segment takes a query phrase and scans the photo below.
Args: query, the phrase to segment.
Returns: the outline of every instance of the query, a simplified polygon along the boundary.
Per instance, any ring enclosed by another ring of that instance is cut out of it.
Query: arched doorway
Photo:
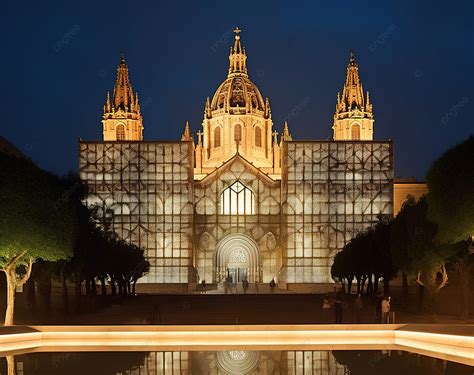
[[[240,282],[246,279],[250,282],[261,282],[260,260],[260,256],[257,243],[248,236],[241,234],[233,234],[224,238],[217,244],[214,257],[214,278],[215,282],[223,282],[227,277],[231,277],[233,283]]]

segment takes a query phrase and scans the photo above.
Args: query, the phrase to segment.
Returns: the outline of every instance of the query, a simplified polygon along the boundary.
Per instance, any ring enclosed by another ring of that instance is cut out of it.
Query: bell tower
[[[109,92],[107,94],[102,122],[103,126],[103,141],[143,141],[143,122],[138,99],[138,93],[134,93],[130,83],[128,69],[123,54],[117,69],[117,76],[113,93],[113,97],[111,99]]]
[[[369,97],[369,93],[364,94],[362,84],[359,78],[358,66],[356,62],[354,53],[351,52],[350,59],[347,69],[346,81],[343,90],[342,96],[338,93],[333,129],[334,131],[334,140],[373,140],[373,120],[372,104]]]

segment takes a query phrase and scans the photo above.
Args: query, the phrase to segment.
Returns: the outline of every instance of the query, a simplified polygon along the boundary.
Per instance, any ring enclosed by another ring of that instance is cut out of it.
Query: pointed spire
[[[348,109],[351,110],[357,108],[363,111],[364,103],[363,89],[359,78],[358,67],[356,61],[354,52],[351,52],[349,62],[347,69],[346,80],[344,88],[343,99],[346,103]]]
[[[232,31],[235,33],[234,42],[234,46],[230,48],[229,62],[229,66],[228,77],[239,74],[240,75],[248,76],[247,73],[246,60],[247,58],[245,49],[241,45],[240,39],[240,35],[241,30],[237,27]]]
[[[289,131],[289,129],[287,121],[285,121],[284,126],[282,137],[282,140],[285,141],[292,141],[292,137]]]
[[[121,109],[125,111],[129,111],[133,100],[133,93],[129,78],[128,67],[125,61],[124,55],[122,53],[120,60],[117,70],[117,76],[114,89],[113,98],[113,104],[116,109]]]
[[[104,106],[104,113],[110,113],[111,111],[110,93],[108,90],[106,98],[106,102]]]
[[[192,137],[188,121],[186,121],[186,122],[183,134],[182,133],[181,141],[188,141],[192,140]]]
[[[368,94],[366,99],[364,95],[363,86],[360,80],[357,64],[354,52],[351,52],[347,68],[346,79],[341,96],[338,92],[336,108],[336,115],[340,113],[351,111],[355,109],[364,112],[372,113],[372,105],[369,103]]]
[[[210,99],[211,98],[207,97],[205,106],[205,110],[204,113],[206,118],[210,119],[212,116],[211,110]]]
[[[267,119],[271,117],[271,110],[270,106],[269,99],[267,96],[265,99],[264,117],[266,119]]]

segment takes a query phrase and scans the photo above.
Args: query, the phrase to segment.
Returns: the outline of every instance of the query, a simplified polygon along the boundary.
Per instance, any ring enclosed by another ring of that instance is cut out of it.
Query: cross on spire
[[[232,46],[230,50],[229,61],[229,68],[228,77],[232,74],[239,74],[247,76],[246,57],[247,59],[245,49],[241,45],[240,40],[240,36],[241,30],[237,26],[233,31],[235,34],[235,39],[233,47]]]
[[[275,129],[272,134],[274,139],[274,143],[277,143],[277,139],[278,133]]]

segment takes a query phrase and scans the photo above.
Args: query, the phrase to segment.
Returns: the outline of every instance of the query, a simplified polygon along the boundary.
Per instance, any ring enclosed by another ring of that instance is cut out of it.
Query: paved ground
[[[142,295],[121,300],[109,300],[105,307],[98,307],[95,311],[81,314],[61,315],[47,314],[49,315],[19,313],[16,320],[16,324],[310,324],[333,323],[333,317],[332,312],[325,316],[321,310],[323,295],[280,294],[234,294],[224,295]],[[409,314],[396,311],[396,323],[432,323],[431,318],[425,315]],[[374,308],[371,302],[367,299],[363,310],[362,323],[374,323]],[[459,320],[452,316],[439,316],[439,323],[455,323],[474,324],[474,319],[468,320]],[[348,303],[344,311],[344,323],[355,323],[352,304]]]

